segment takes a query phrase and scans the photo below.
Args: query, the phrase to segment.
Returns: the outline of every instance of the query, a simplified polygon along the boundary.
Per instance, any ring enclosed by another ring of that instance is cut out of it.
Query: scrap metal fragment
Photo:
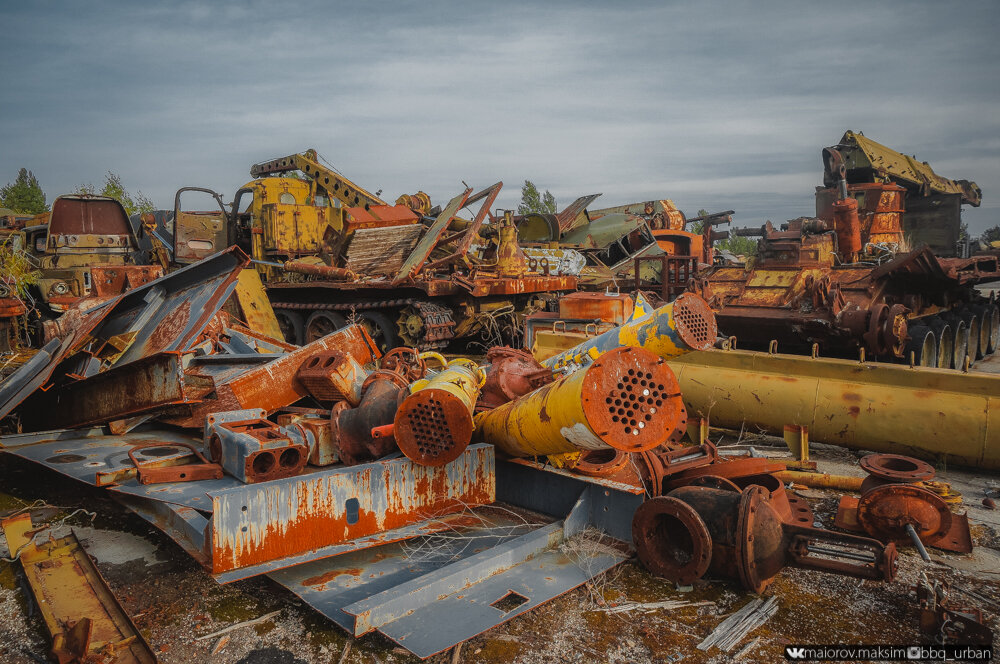
[[[153,652],[116,599],[91,559],[82,547],[74,534],[55,539],[51,536],[40,545],[32,539],[38,531],[32,528],[30,513],[23,513],[1,522],[11,554],[19,558],[44,621],[53,641],[50,655],[61,664],[107,659],[120,664],[144,664],[157,662]]]

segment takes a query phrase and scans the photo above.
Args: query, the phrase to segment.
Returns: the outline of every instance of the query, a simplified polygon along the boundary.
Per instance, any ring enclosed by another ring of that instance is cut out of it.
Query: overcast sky
[[[739,227],[812,214],[814,186],[821,183],[821,151],[850,128],[929,163],[943,176],[976,181],[985,193],[982,208],[964,210],[973,234],[1000,222],[996,200],[1000,200],[1000,44],[996,0],[962,2],[660,2],[545,3],[333,2],[19,2],[0,0],[0,108],[0,183],[13,181],[20,166],[34,171],[50,200],[87,182],[101,186],[107,170],[119,173],[130,191],[141,190],[160,207],[172,207],[173,191],[186,184],[214,188],[228,200],[248,178],[250,164],[313,147],[349,178],[388,199],[423,188],[439,204],[461,191],[463,180],[478,188],[503,180],[500,206],[515,206],[525,178],[552,191],[561,207],[582,194],[604,192],[596,207],[669,196],[688,214],[734,208]]]

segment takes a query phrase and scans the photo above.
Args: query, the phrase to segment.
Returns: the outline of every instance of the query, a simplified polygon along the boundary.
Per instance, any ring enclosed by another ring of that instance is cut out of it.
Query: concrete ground
[[[431,661],[546,663],[550,662],[783,662],[785,644],[926,643],[917,626],[917,602],[912,588],[923,573],[979,594],[983,601],[954,595],[983,610],[992,629],[1000,629],[1000,512],[983,507],[985,492],[1000,486],[999,476],[949,467],[938,469],[938,477],[963,494],[977,549],[968,557],[931,550],[934,562],[925,565],[911,548],[901,550],[898,576],[892,583],[880,583],[786,568],[764,594],[777,597],[778,613],[746,637],[728,655],[716,649],[704,652],[695,648],[725,617],[754,597],[729,579],[700,580],[690,592],[679,592],[669,583],[650,575],[633,559],[579,589],[465,643],[458,654],[447,652]],[[40,500],[51,506],[33,510],[35,522],[57,520],[80,506],[94,512],[94,519],[80,513],[68,520],[129,614],[163,663],[193,662],[298,664],[304,662],[418,662],[382,636],[370,635],[351,642],[342,631],[277,584],[261,577],[220,587],[171,540],[109,499],[105,494],[8,455],[0,457],[0,512],[9,513]],[[0,562],[0,661],[16,664],[44,661],[48,639],[36,608],[27,596],[17,563]],[[812,454],[822,471],[862,476],[855,453],[814,444]],[[821,525],[830,529],[840,494],[836,491],[802,490]],[[739,441],[770,457],[788,455],[777,438],[756,437]],[[637,607],[621,612],[608,611],[627,604],[661,602],[669,599],[690,603],[673,610]],[[261,623],[240,628],[219,637],[199,638],[275,611],[279,614]]]

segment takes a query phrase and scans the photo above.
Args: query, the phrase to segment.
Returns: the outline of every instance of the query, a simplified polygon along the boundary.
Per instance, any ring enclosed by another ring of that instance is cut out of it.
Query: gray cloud
[[[183,184],[213,187],[228,197],[247,179],[250,163],[313,147],[352,179],[389,197],[423,188],[442,203],[468,182],[479,187],[504,179],[500,205],[515,206],[521,181],[531,179],[567,203],[580,194],[603,191],[602,205],[669,196],[684,210],[735,208],[740,226],[809,214],[814,186],[820,182],[820,150],[850,128],[930,162],[944,176],[976,180],[986,193],[983,208],[965,211],[973,233],[1000,222],[992,197],[1000,188],[997,45],[992,34],[995,6],[989,1],[967,2],[957,12],[932,2],[842,3],[821,7],[799,2],[723,3],[491,3],[480,6],[438,2],[356,3],[254,1],[228,4],[186,2],[6,3],[0,10],[6,34],[0,45],[3,69],[0,182],[12,180],[21,165],[33,169],[51,198],[84,182],[100,183],[109,168],[164,207]]]

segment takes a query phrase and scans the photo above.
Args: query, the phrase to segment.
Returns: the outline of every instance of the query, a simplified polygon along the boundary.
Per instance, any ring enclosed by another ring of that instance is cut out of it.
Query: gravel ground
[[[989,625],[996,631],[1000,595],[1000,513],[982,507],[983,489],[1000,484],[997,477],[949,468],[939,470],[939,477],[964,494],[977,548],[970,557],[931,551],[936,562],[926,566],[910,548],[901,550],[898,579],[886,584],[793,569],[783,571],[765,594],[777,598],[778,613],[728,653],[699,651],[695,646],[727,616],[754,597],[728,580],[701,580],[689,592],[680,592],[671,584],[650,575],[632,559],[583,587],[464,643],[456,660],[450,651],[429,661],[546,663],[555,662],[784,662],[784,646],[791,643],[926,643],[917,628],[917,602],[912,589],[922,572],[977,592],[998,605],[967,603],[984,610]],[[104,492],[94,490],[10,456],[0,456],[0,512],[9,513],[40,498],[58,507],[33,511],[35,521],[58,520],[80,505],[97,514],[93,520],[81,513],[68,520],[123,605],[163,663],[184,662],[287,664],[307,662],[417,662],[414,658],[377,633],[350,642],[344,632],[281,587],[263,577],[220,586],[168,538],[109,499]],[[0,562],[0,662],[18,664],[45,661],[48,638],[36,609],[25,594],[18,565]],[[862,475],[854,452],[814,444],[812,453],[823,472]],[[807,490],[800,493],[811,503],[819,521],[830,528],[840,494],[832,491]],[[606,610],[627,602],[661,602],[667,600],[687,602],[690,606],[614,613]],[[277,615],[259,624],[238,628],[225,636],[197,640],[201,636],[277,611]],[[780,455],[772,438],[750,440],[762,454]],[[7,553],[0,536],[0,553]]]

